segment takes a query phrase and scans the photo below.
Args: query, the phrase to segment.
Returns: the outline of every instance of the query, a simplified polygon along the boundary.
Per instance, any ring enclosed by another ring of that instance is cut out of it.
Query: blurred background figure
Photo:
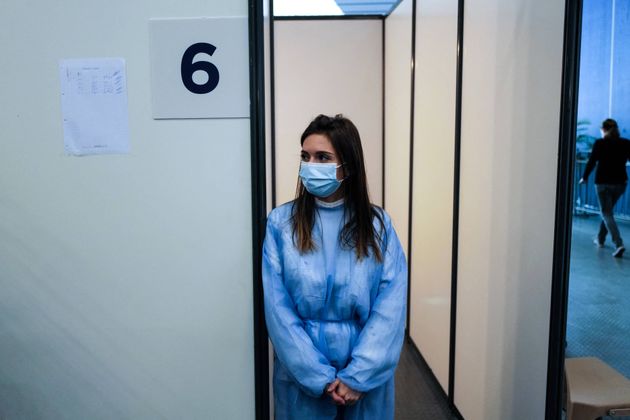
[[[625,248],[619,230],[614,218],[613,209],[616,203],[625,191],[627,183],[626,163],[630,158],[630,141],[620,137],[619,129],[616,121],[612,119],[606,119],[602,124],[601,130],[602,138],[597,140],[593,146],[592,152],[579,184],[584,184],[595,167],[595,182],[602,220],[597,236],[594,240],[595,244],[600,247],[604,246],[606,235],[610,232],[615,249],[612,255],[618,258],[622,258]]]

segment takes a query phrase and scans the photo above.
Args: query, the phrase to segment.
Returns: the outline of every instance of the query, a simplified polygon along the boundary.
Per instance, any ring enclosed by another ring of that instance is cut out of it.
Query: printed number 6
[[[219,71],[215,65],[206,61],[199,61],[193,62],[194,57],[199,53],[205,53],[212,56],[216,49],[216,47],[208,43],[196,43],[187,48],[183,55],[181,63],[181,75],[184,86],[191,92],[197,94],[205,94],[214,90],[217,86],[219,82]],[[202,84],[197,84],[193,79],[193,74],[197,71],[205,72],[208,76],[208,80]]]

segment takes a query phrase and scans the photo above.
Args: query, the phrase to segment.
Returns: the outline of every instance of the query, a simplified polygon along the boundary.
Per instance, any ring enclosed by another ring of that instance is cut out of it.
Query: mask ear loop
[[[343,178],[340,180],[338,181],[341,182],[342,182],[346,180],[349,176],[349,174],[347,175]],[[341,163],[340,165],[336,166],[336,169],[341,167],[345,165],[345,163]],[[345,170],[344,173],[345,175]]]

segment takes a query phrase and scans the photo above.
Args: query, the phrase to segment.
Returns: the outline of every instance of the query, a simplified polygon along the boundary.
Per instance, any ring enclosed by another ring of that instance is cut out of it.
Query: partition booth
[[[345,114],[357,124],[364,143],[371,200],[390,214],[407,255],[409,267],[408,343],[427,364],[455,412],[465,419],[558,418],[561,406],[563,317],[566,313],[566,213],[571,196],[564,196],[571,143],[575,38],[579,14],[574,4],[539,0],[401,0],[387,16],[273,17],[271,3],[257,1],[109,2],[104,8],[73,0],[58,4],[9,0],[0,19],[0,50],[6,57],[1,85],[0,204],[0,418],[135,419],[270,418],[269,349],[264,323],[260,277],[260,254],[266,214],[273,207],[293,199],[297,177],[300,132],[316,114]],[[95,126],[111,132],[103,139]]]
[[[556,208],[559,138],[563,85],[564,19],[565,5],[533,2],[402,0],[386,17],[350,16],[275,16],[271,22],[268,102],[269,199],[273,207],[293,198],[298,165],[299,135],[314,115],[342,113],[355,121],[363,138],[371,199],[390,213],[410,263],[408,331],[409,344],[426,363],[457,414],[466,419],[553,418],[560,413],[562,396],[552,383],[547,393],[548,374],[555,379],[562,374],[562,355],[549,353],[552,276],[554,269],[554,232]],[[558,270],[555,279],[560,280],[567,271]],[[553,336],[554,345],[563,339]]]
[[[262,47],[258,28],[262,28],[262,6],[252,1],[112,1],[98,5],[91,2],[3,1],[0,29],[0,50],[3,56],[0,166],[0,419],[251,419],[257,415],[255,357],[255,333],[263,332],[261,325],[254,325],[254,297],[261,293],[252,278],[259,275],[257,235],[265,215],[263,190],[258,184],[265,163],[257,142],[259,106],[255,99],[256,86],[256,68],[248,62]],[[224,96],[214,103],[210,96],[190,91],[205,88]],[[207,76],[190,74],[204,61]],[[220,80],[212,87],[214,66]]]

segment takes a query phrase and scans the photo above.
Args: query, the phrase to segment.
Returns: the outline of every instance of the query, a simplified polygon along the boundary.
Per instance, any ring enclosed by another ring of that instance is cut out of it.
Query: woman
[[[613,209],[616,203],[625,191],[627,182],[626,162],[630,159],[630,142],[620,137],[618,126],[614,119],[606,119],[602,124],[601,132],[603,137],[597,140],[594,144],[591,154],[579,183],[585,183],[593,169],[597,166],[595,178],[595,183],[601,214],[602,220],[598,234],[594,241],[597,246],[603,247],[607,233],[610,232],[612,240],[615,246],[614,257],[621,258],[625,249],[619,230],[614,218]]]
[[[389,217],[383,210],[372,205],[369,200],[362,148],[358,131],[351,121],[339,115],[332,117],[321,115],[312,121],[301,136],[301,163],[295,200],[273,210],[269,215],[263,253],[263,277],[266,321],[275,352],[273,381],[276,419],[394,419],[394,371],[397,365],[403,340],[406,315],[407,271],[405,257]]]

